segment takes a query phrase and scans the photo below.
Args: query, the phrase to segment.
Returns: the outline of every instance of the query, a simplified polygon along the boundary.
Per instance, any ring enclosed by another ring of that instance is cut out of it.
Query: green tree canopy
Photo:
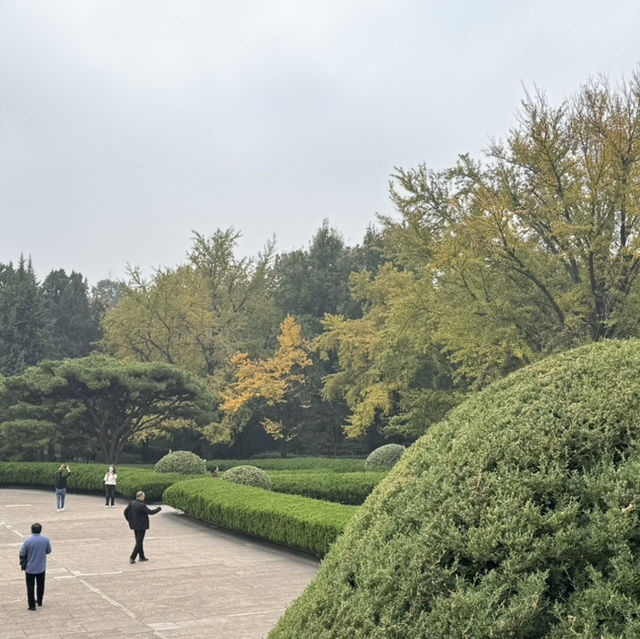
[[[192,375],[168,364],[123,361],[96,354],[84,358],[46,361],[26,370],[22,375],[6,378],[1,386],[2,402],[8,408],[3,415],[5,421],[0,426],[4,431],[16,433],[27,424],[32,431],[47,424],[55,424],[61,437],[67,436],[92,437],[109,463],[116,463],[125,443],[131,440],[143,440],[165,432],[172,428],[205,424],[210,418],[210,397],[202,382]]]
[[[92,348],[92,343],[98,339],[100,332],[98,318],[91,308],[86,279],[79,273],[73,272],[68,276],[62,268],[50,272],[42,284],[45,308],[48,319],[51,321],[52,341],[50,357],[62,358],[69,357],[80,357],[88,355]]]
[[[266,286],[266,270],[270,257],[269,249],[255,260],[236,259],[233,252],[239,235],[232,229],[216,232],[210,239],[196,233],[188,264],[172,269],[159,270],[149,282],[135,271],[117,305],[107,313],[103,322],[105,333],[101,344],[104,349],[115,356],[133,358],[142,361],[158,361],[178,365],[202,377],[210,377],[220,373],[233,353],[240,349],[254,354],[261,353],[272,336],[272,307]]]
[[[35,276],[31,262],[21,257],[17,266],[0,264],[0,374],[13,375],[21,372],[27,367],[50,355],[52,346],[51,339],[51,319],[47,316],[43,295]]]
[[[395,172],[391,193],[401,220],[386,219],[387,230],[405,266],[415,271],[419,278],[418,295],[431,301],[428,317],[434,328],[434,340],[447,352],[461,374],[481,385],[543,355],[589,341],[638,335],[640,248],[640,79],[637,75],[614,90],[603,80],[590,81],[575,95],[558,106],[551,105],[543,95],[526,96],[518,123],[504,141],[493,143],[484,161],[477,162],[463,155],[455,167],[440,172],[423,167]]]

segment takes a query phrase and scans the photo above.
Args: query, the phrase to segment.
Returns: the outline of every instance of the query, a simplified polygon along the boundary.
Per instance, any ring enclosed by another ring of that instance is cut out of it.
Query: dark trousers
[[[142,558],[145,558],[143,547],[143,542],[146,530],[135,530],[134,532],[136,543],[134,547],[133,551],[131,555],[131,559],[135,560],[138,555]]]
[[[38,604],[42,604],[45,586],[45,572],[37,574],[33,574],[26,572],[26,582],[28,602],[29,608],[34,608],[36,604],[36,597],[34,597],[34,585],[37,585],[36,592]]]
[[[115,485],[111,485],[105,484],[106,494],[106,505],[109,505],[109,501],[110,501],[112,506],[114,505],[115,501],[115,491],[116,487]]]

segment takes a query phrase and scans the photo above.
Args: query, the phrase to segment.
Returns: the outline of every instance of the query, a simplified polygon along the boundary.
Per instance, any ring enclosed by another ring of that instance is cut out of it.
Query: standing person
[[[68,465],[61,464],[56,474],[55,481],[55,487],[57,506],[57,511],[65,510],[65,501],[67,489],[67,478],[71,472]]]
[[[42,606],[45,584],[46,560],[46,555],[51,552],[51,547],[49,538],[41,535],[42,526],[38,523],[33,523],[31,527],[32,536],[25,540],[19,552],[21,566],[25,570],[28,605],[29,610],[36,610],[36,604]],[[37,585],[36,594],[34,597],[34,585]]]
[[[117,479],[117,474],[116,470],[114,466],[109,466],[108,470],[104,477],[104,481],[106,494],[106,500],[105,507],[109,506],[114,507],[115,505],[115,494]],[[108,502],[111,501],[111,504]]]
[[[143,491],[138,491],[135,500],[130,502],[124,511],[124,517],[129,522],[129,526],[134,532],[135,539],[136,543],[129,560],[133,565],[138,555],[140,561],[145,561],[149,560],[145,556],[143,546],[143,542],[146,531],[149,527],[149,516],[161,511],[161,506],[151,509],[144,504],[145,494]]]

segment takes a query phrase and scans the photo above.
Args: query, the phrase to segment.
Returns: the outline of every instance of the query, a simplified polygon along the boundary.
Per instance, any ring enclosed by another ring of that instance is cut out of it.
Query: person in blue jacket
[[[40,523],[34,523],[31,527],[32,536],[25,540],[19,552],[20,562],[22,569],[25,570],[28,605],[28,609],[32,611],[36,609],[36,604],[42,607],[45,585],[46,561],[46,555],[51,552],[51,545],[48,537],[41,535],[42,527]],[[36,593],[34,597],[34,584],[36,587]]]

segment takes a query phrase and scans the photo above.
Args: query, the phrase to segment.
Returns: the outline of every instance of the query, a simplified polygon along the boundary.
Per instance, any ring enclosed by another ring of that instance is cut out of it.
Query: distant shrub
[[[188,451],[172,451],[160,459],[155,465],[154,471],[164,473],[179,473],[193,475],[201,475],[206,473],[206,461],[192,452]]]
[[[367,471],[381,471],[390,470],[399,460],[404,452],[405,447],[399,444],[386,444],[372,451],[365,461],[365,467]]]
[[[360,472],[348,473],[320,472],[309,470],[301,471],[268,471],[272,484],[272,490],[277,492],[301,495],[307,497],[345,504],[357,505],[362,504],[378,483],[386,476],[387,472]]]
[[[246,465],[242,465],[231,468],[222,474],[222,479],[235,483],[260,488],[267,490],[271,490],[272,486],[271,480],[265,471],[254,466]]]

